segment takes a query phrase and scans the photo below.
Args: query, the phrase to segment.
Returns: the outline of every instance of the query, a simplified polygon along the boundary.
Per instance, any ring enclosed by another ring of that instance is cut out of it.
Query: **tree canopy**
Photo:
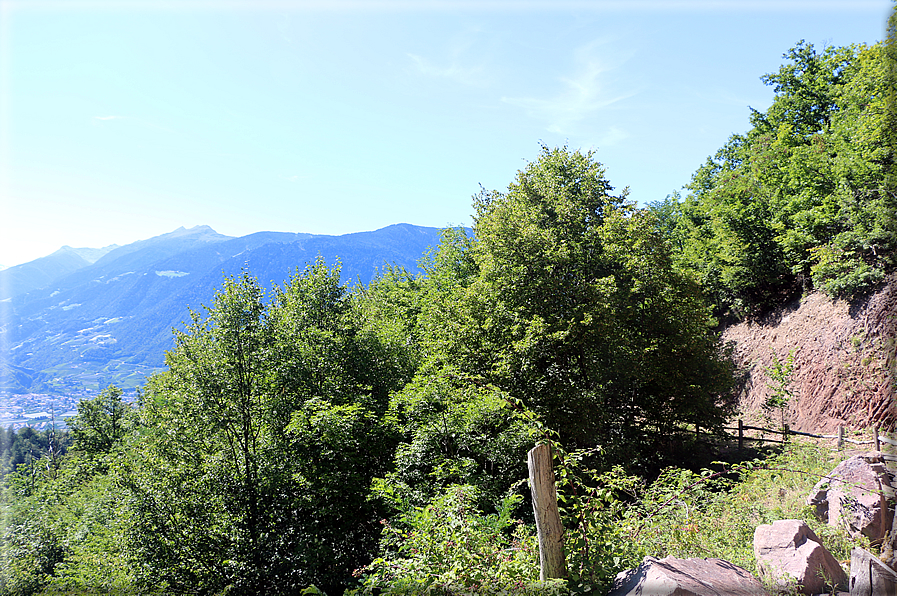
[[[381,516],[366,495],[373,477],[384,472],[391,452],[391,429],[384,417],[388,387],[382,386],[369,361],[383,351],[362,349],[345,288],[339,284],[339,272],[318,261],[277,291],[267,305],[258,283],[248,275],[226,280],[205,317],[194,313],[192,326],[177,336],[177,347],[167,355],[168,370],[149,383],[142,413],[146,431],[137,445],[126,483],[136,506],[131,540],[144,569],[175,591],[198,590],[212,594],[226,588],[231,593],[287,593],[296,586],[314,584],[330,589],[340,588],[350,570],[361,565],[375,542]]]
[[[654,217],[615,194],[594,154],[544,146],[539,157],[520,172],[506,192],[483,191],[475,199],[474,238],[468,256],[477,272],[474,280],[447,293],[436,316],[439,322],[430,341],[439,360],[471,378],[490,383],[523,402],[572,445],[602,447],[613,458],[656,450],[653,433],[669,436],[685,423],[711,427],[723,421],[732,381],[731,367],[711,327],[709,315],[697,284],[674,268],[667,243],[657,229]]]
[[[787,63],[762,79],[776,91],[774,101],[766,112],[752,112],[752,127],[745,135],[735,135],[694,174],[684,202],[674,195],[655,205],[655,210],[678,213],[678,223],[670,228],[678,251],[678,264],[695,272],[704,287],[714,296],[720,314],[744,316],[777,304],[801,291],[816,288],[836,297],[853,297],[871,289],[895,266],[894,251],[897,234],[897,199],[888,181],[894,166],[893,62],[886,59],[894,44],[857,45],[819,50],[803,40],[783,55]]]

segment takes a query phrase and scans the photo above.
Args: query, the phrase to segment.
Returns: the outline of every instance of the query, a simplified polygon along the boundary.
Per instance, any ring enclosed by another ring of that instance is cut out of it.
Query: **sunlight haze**
[[[778,69],[785,52],[803,38],[818,47],[881,41],[891,1],[849,2],[373,2],[184,2],[0,2],[0,193],[0,265],[11,266],[49,254],[61,246],[98,247],[148,238],[182,226],[207,225],[224,234],[238,236],[262,230],[341,234],[405,222],[426,226],[470,225],[470,197],[481,188],[505,189],[519,168],[537,156],[540,143],[595,150],[612,185],[641,204],[662,199],[689,182],[691,174],[733,134],[748,130],[749,107],[765,110],[774,94],[759,78]]]

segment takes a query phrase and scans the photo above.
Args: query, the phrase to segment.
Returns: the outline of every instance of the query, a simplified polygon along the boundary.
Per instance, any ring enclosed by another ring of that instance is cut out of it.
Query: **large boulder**
[[[820,540],[803,520],[777,520],[773,524],[761,525],[755,529],[753,542],[754,552],[761,574],[782,588],[787,589],[795,584],[800,594],[816,594],[824,592],[827,586],[834,587],[846,587],[848,578],[838,562],[828,550],[823,547]]]
[[[617,575],[608,596],[769,596],[760,582],[744,569],[724,560],[695,558],[681,559],[674,557],[659,559],[652,557],[646,557],[638,568],[623,572]]]
[[[886,505],[886,499],[882,498],[881,491],[893,494],[890,478],[880,452],[870,452],[854,456],[842,462],[828,475],[816,484],[807,499],[807,504],[815,507],[817,517],[831,525],[845,527],[854,538],[865,535],[874,542],[880,541],[891,526],[893,513]]]

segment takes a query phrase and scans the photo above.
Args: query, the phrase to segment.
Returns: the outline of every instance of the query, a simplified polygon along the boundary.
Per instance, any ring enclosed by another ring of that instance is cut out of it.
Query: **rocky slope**
[[[876,423],[889,430],[897,430],[897,407],[894,402],[897,389],[897,274],[873,294],[855,303],[833,300],[820,293],[814,293],[790,304],[761,321],[745,322],[727,328],[723,334],[723,340],[735,342],[736,361],[747,370],[745,385],[739,397],[740,412],[747,421],[763,422],[762,405],[772,393],[773,381],[768,373],[777,358],[784,363],[793,350],[794,365],[789,386],[794,396],[788,402],[787,421],[794,430],[831,433],[840,425],[856,429],[867,428]],[[778,414],[774,413],[773,421],[778,421]]]

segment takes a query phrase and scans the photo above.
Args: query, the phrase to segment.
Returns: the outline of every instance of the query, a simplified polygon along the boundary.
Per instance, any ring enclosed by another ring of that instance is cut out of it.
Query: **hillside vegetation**
[[[752,128],[745,134],[735,135],[695,173],[684,200],[676,194],[654,205],[672,243],[679,265],[697,274],[720,314],[738,318],[761,312],[786,298],[814,288],[836,297],[853,297],[874,287],[894,265],[895,209],[894,179],[897,174],[894,153],[897,116],[894,105],[893,45],[881,43],[871,46],[828,47],[820,52],[803,41],[784,55],[787,61],[777,72],[762,77],[777,93],[768,111],[751,113]]]
[[[115,592],[216,594],[301,593],[571,593],[604,588],[615,573],[650,555],[722,556],[752,569],[748,538],[755,525],[782,516],[804,516],[799,497],[837,462],[827,449],[795,445],[770,458],[699,471],[706,451],[695,437],[718,434],[734,411],[741,373],[718,332],[721,320],[749,319],[814,288],[842,298],[868,294],[894,267],[895,195],[893,44],[815,50],[803,41],[785,55],[786,64],[765,79],[777,92],[770,110],[753,114],[751,131],[735,137],[697,172],[687,194],[641,209],[612,187],[594,153],[544,147],[503,191],[483,190],[474,198],[473,235],[450,228],[421,264],[423,275],[392,267],[366,286],[343,286],[339,269],[320,260],[268,290],[247,271],[226,278],[210,305],[193,315],[166,355],[166,369],[149,380],[133,408],[114,386],[80,406],[65,456],[49,436],[44,457],[32,457],[6,476],[0,594]],[[570,581],[540,582],[524,464],[526,451],[541,440],[555,445]],[[846,547],[839,534],[816,527],[842,558]]]

